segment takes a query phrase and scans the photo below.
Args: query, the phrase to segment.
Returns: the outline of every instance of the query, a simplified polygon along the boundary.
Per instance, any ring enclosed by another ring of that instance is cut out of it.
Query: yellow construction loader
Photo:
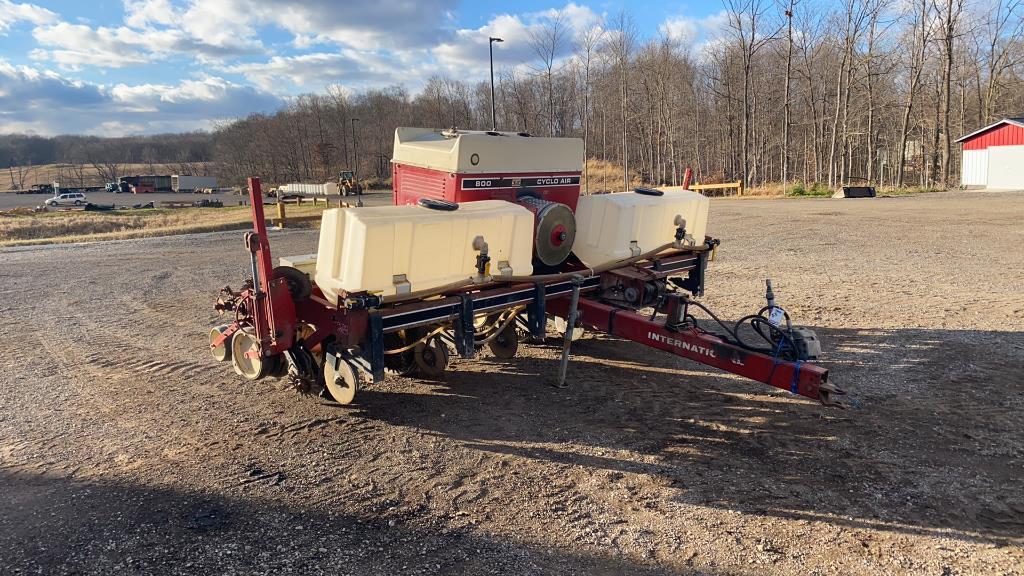
[[[356,176],[355,171],[349,170],[344,170],[340,172],[339,185],[342,196],[358,195],[362,195],[363,189]]]

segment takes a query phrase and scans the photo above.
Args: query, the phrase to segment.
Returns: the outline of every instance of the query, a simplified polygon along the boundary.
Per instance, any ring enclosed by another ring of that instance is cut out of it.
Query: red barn
[[[959,138],[956,142],[962,143],[961,181],[963,186],[971,188],[983,188],[999,190],[1024,190],[1024,117],[1004,119]]]

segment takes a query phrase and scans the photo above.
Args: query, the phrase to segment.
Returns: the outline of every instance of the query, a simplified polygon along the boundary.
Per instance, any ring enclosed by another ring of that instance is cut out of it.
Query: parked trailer
[[[286,195],[297,194],[311,196],[338,196],[341,192],[338,184],[334,182],[328,182],[321,184],[295,183],[286,184],[278,188],[279,194]]]
[[[122,192],[142,193],[163,192],[171,192],[171,175],[136,175],[134,176],[126,176],[119,178],[119,186]]]
[[[201,176],[171,175],[171,189],[175,192],[195,192],[204,189],[217,187],[217,181],[216,177],[210,176]]]

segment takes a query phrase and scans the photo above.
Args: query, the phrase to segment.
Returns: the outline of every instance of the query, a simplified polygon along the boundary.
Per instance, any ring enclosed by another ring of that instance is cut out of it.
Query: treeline
[[[536,58],[520,67],[497,72],[495,102],[497,129],[584,138],[588,156],[616,163],[650,183],[677,183],[688,165],[701,181],[743,180],[749,186],[798,181],[837,185],[863,179],[886,185],[931,186],[957,185],[959,153],[954,138],[1000,118],[1024,113],[1024,4],[1019,0],[845,0],[824,4],[809,0],[724,0],[724,29],[712,38],[686,39],[669,32],[643,42],[630,15],[626,11],[590,30],[572,30],[567,22],[554,17],[532,29],[530,43]],[[354,93],[331,86],[325,93],[300,96],[276,114],[259,114],[217,126],[211,134],[180,135],[138,140],[152,142],[130,153],[165,150],[171,160],[183,154],[203,160],[226,182],[239,182],[248,175],[259,175],[272,182],[326,180],[353,166],[365,177],[388,177],[394,128],[401,125],[490,129],[491,101],[489,83],[470,84],[440,76],[431,78],[416,96],[397,86]],[[185,140],[165,147],[155,148],[155,141],[170,138]],[[81,146],[96,139],[60,137]]]
[[[43,174],[34,169],[39,166],[54,164],[62,165],[57,172],[64,180],[64,186],[102,185],[126,174],[129,165],[150,172],[171,169],[177,174],[190,175],[205,175],[215,168],[210,163],[213,159],[215,135],[205,132],[184,133],[112,138],[75,135],[63,135],[52,137],[13,134],[0,136],[0,180],[7,188],[20,189],[40,180]]]
[[[0,135],[0,169],[22,165],[39,165],[59,163],[88,164],[95,162],[117,162],[133,164],[185,162],[203,162],[212,160],[213,135],[206,132],[193,132],[114,138],[74,135],[64,135],[49,137],[15,134]]]
[[[1024,5],[1018,0],[969,3],[965,0],[845,0],[827,5],[804,0],[725,0],[726,26],[721,35],[695,47],[670,35],[642,42],[629,13],[621,13],[602,27],[578,32],[556,18],[533,30],[531,41],[536,58],[528,67],[498,73],[495,102],[498,129],[585,138],[588,156],[613,162],[653,183],[676,183],[688,164],[702,181],[744,180],[748,186],[791,181],[820,182],[832,186],[865,179],[889,186],[956,186],[959,171],[958,136],[1003,117],[1024,114]],[[340,90],[304,96],[273,116],[254,116],[218,129],[215,155],[234,179],[254,172],[275,179],[319,179],[356,163],[362,175],[387,176],[394,127],[402,124],[487,129],[491,121],[489,86],[435,76],[415,98],[399,87],[350,95]]]

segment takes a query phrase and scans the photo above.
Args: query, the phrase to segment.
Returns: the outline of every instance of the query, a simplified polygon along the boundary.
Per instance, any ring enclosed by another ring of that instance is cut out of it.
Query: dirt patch
[[[1024,572],[1024,389],[1024,252],[1024,194],[943,193],[894,199],[712,202],[711,232],[724,241],[709,272],[706,303],[734,319],[760,306],[764,277],[772,277],[779,300],[799,323],[818,328],[835,382],[850,390],[855,408],[840,412],[620,340],[590,337],[575,347],[568,391],[545,385],[557,369],[557,345],[523,347],[517,359],[460,361],[443,382],[395,378],[364,390],[356,407],[340,408],[293,394],[271,380],[249,385],[206,356],[205,343],[216,289],[243,277],[249,264],[238,232],[0,252],[0,320],[14,329],[0,334],[0,479],[0,558],[7,572],[79,573],[416,574],[1019,574]],[[277,256],[314,251],[315,231],[273,233]]]

